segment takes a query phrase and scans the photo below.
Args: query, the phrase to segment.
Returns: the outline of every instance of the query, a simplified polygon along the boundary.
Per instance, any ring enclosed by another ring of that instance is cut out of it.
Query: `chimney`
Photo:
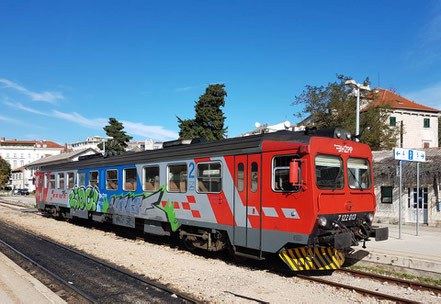
[[[0,140],[0,142],[4,142],[5,141],[5,137],[1,137]]]

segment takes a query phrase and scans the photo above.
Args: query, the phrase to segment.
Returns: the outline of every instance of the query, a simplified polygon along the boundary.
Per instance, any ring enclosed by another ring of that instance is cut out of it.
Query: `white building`
[[[427,148],[438,147],[438,121],[441,111],[437,109],[425,106],[409,100],[391,91],[379,88],[372,89],[376,94],[376,100],[368,102],[368,106],[376,106],[389,105],[390,109],[389,124],[391,128],[397,128],[400,134],[397,139],[397,147],[418,149],[421,148]]]
[[[54,142],[50,141],[35,141],[37,140],[29,141],[5,140],[4,136],[0,140],[0,156],[7,161],[10,165],[12,170],[21,167],[22,167],[31,162],[45,157],[47,156],[59,154],[66,148]]]
[[[98,151],[91,148],[85,148],[85,149],[64,153],[57,155],[50,156],[42,159],[37,160],[27,165],[19,172],[14,172],[13,170],[13,175],[12,184],[23,184],[21,188],[26,188],[30,191],[35,191],[35,185],[33,185],[33,181],[34,173],[39,170],[43,166],[73,161],[78,161],[79,157],[93,154],[100,153]],[[14,179],[17,181],[14,183]],[[15,177],[14,173],[16,173]]]
[[[151,150],[162,149],[163,145],[163,143],[161,142],[156,142],[151,139],[146,139],[144,144],[145,150]]]
[[[285,122],[278,123],[273,125],[266,124],[262,125],[256,121],[255,125],[256,129],[240,134],[236,137],[241,137],[259,134],[275,132],[283,130],[296,131],[302,131],[306,128],[303,126],[299,126],[299,127],[292,125],[289,121],[285,121]]]
[[[82,150],[88,148],[93,148],[91,149],[99,150],[97,145],[107,140],[105,137],[97,136],[90,136],[92,137],[87,137],[85,141],[81,141],[68,144],[67,147],[69,149],[75,150],[73,151]]]

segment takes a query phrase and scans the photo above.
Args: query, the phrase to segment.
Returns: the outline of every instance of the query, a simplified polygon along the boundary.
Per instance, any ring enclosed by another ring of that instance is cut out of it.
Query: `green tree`
[[[340,127],[351,131],[355,135],[356,109],[356,97],[353,93],[353,90],[345,86],[345,82],[349,77],[342,75],[337,75],[337,80],[329,83],[325,86],[313,86],[307,85],[305,90],[298,96],[296,96],[292,105],[304,105],[303,111],[296,116],[300,117],[305,114],[309,115],[306,125],[310,127],[314,126],[321,129]],[[372,150],[386,150],[396,146],[399,127],[391,128],[389,125],[389,115],[390,105],[385,103],[378,106],[368,106],[367,100],[374,101],[377,95],[372,91],[366,96],[361,95],[360,106],[362,110],[360,116],[360,141],[369,145]],[[367,77],[363,85],[369,85],[369,80]]]
[[[11,173],[11,168],[9,163],[1,157],[0,158],[0,188],[4,187],[5,185],[8,181],[10,177]]]
[[[109,124],[103,128],[108,136],[113,138],[105,142],[106,151],[120,153],[124,153],[127,146],[127,142],[129,142],[133,137],[128,135],[123,131],[124,127],[123,124],[114,118],[109,118]],[[98,145],[99,149],[103,149],[103,144],[101,143]]]
[[[200,96],[198,101],[195,104],[195,118],[183,120],[177,116],[180,130],[179,135],[181,139],[186,139],[203,138],[209,141],[224,139],[227,129],[224,125],[225,117],[221,107],[225,107],[225,97],[228,95],[224,89],[225,85],[223,84],[214,84],[208,86],[204,94]]]

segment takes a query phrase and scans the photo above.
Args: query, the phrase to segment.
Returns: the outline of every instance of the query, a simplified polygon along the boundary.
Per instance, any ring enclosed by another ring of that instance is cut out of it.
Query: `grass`
[[[441,286],[441,280],[433,279],[434,278],[421,277],[404,273],[402,273],[386,270],[370,267],[353,265],[348,268],[356,270],[365,271],[366,271],[383,275],[388,276],[396,277],[398,278],[416,281],[425,284]]]

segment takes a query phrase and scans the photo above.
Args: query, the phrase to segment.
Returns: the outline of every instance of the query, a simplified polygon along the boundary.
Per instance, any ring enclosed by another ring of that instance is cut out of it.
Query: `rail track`
[[[344,268],[334,271],[337,273],[345,273],[352,276],[383,282],[385,282],[416,290],[432,292],[439,295],[441,294],[441,287],[432,285],[424,284],[417,282],[366,272]],[[299,278],[322,284],[330,285],[339,288],[351,290],[361,294],[374,297],[374,298],[387,300],[399,303],[420,303],[420,302],[413,300],[380,292],[332,281],[318,276],[302,274],[296,274],[295,276]],[[99,263],[104,266],[114,268],[122,273],[127,273],[125,270],[119,269],[114,266],[101,261],[93,257],[50,240],[23,229],[0,221],[0,225],[5,224],[18,230],[21,231],[64,249],[68,250],[78,255]],[[178,292],[169,290],[170,294],[175,294],[177,298],[181,300],[181,302],[194,303],[198,301],[186,295],[181,296]],[[156,287],[161,288],[161,285],[144,278],[129,273],[129,275],[142,282],[149,281],[149,284]],[[256,299],[232,293],[233,295],[260,303],[266,303],[266,302]],[[89,298],[92,299],[91,303],[97,300],[85,293],[85,298]],[[72,287],[68,281],[69,287]],[[245,267],[247,263],[243,263]],[[11,202],[9,205],[13,205]],[[285,271],[281,271],[283,274]]]
[[[78,295],[68,302],[77,302],[80,297],[83,303],[129,303],[133,302],[144,303],[198,303],[197,299],[148,279],[119,268],[88,255],[16,226],[0,221],[0,247],[6,248],[35,266],[42,271],[64,286],[64,290]]]
[[[419,303],[421,302],[411,300],[404,298],[371,290],[362,288],[356,286],[344,284],[324,279],[318,277],[314,277],[301,274],[298,274],[297,277],[314,282],[328,285],[344,289],[352,290],[361,294],[374,297],[379,299],[392,301],[398,303]]]
[[[350,274],[357,277],[366,278],[394,284],[405,287],[408,287],[415,290],[427,291],[432,292],[436,294],[441,295],[441,286],[430,285],[408,280],[387,276],[377,274],[373,273],[356,270],[344,268],[336,271]]]

